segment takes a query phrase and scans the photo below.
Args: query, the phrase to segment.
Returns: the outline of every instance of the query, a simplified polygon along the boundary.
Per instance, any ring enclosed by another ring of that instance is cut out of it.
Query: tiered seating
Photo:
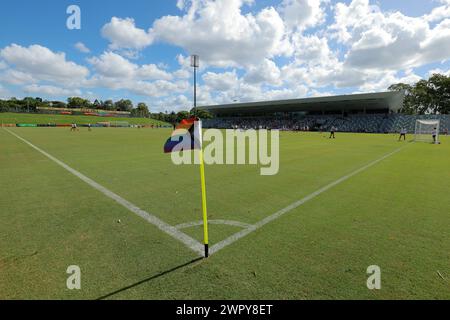
[[[299,118],[288,118],[284,119],[280,118],[255,117],[237,118],[218,118],[206,120],[204,124],[205,128],[216,128],[229,129],[233,128],[250,129],[257,129],[261,128],[287,130],[319,130],[328,131],[333,126],[342,132],[386,133],[398,133],[402,128],[406,128],[408,132],[413,133],[415,129],[416,120],[421,119],[434,119],[439,118],[441,121],[441,130],[443,133],[445,128],[450,129],[450,115],[424,115],[418,116],[412,115],[390,114],[391,115],[384,114],[360,115],[350,115],[345,117],[336,115],[310,115]]]

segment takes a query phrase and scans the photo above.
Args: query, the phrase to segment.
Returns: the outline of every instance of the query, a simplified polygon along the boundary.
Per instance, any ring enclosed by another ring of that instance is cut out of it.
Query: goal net
[[[416,122],[415,133],[415,141],[435,143],[439,143],[440,120],[417,120]]]

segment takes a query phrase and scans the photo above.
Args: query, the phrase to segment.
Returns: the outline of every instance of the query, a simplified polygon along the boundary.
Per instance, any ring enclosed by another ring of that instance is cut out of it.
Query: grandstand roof
[[[206,106],[199,107],[199,109],[205,110],[217,115],[250,114],[284,112],[328,112],[354,111],[389,110],[393,112],[397,112],[402,108],[404,97],[404,93],[400,92],[382,92],[378,93],[359,94],[335,96],[319,97],[299,99],[242,103]]]

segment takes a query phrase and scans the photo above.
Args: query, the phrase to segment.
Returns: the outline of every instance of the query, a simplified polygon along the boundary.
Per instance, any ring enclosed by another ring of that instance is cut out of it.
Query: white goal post
[[[440,124],[440,120],[417,120],[416,122],[415,133],[415,141],[435,143],[438,144],[439,142]]]

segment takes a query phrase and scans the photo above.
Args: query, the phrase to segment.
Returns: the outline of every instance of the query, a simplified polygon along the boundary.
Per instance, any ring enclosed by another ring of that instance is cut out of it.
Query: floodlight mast
[[[197,74],[197,68],[199,68],[199,56],[197,55],[191,55],[191,66],[194,70],[194,115],[197,116]]]

